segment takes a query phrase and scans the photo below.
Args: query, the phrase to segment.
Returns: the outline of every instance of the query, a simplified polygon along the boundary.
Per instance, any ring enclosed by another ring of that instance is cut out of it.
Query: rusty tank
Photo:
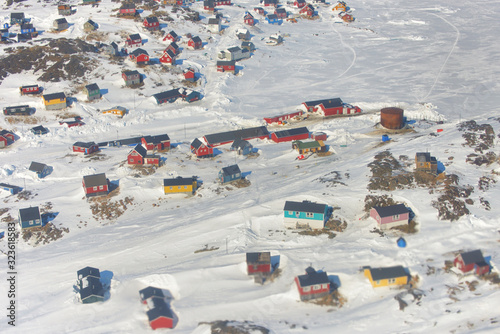
[[[386,108],[381,109],[381,117],[380,122],[382,126],[388,129],[399,129],[403,128],[404,124],[404,110],[396,107],[388,107]]]

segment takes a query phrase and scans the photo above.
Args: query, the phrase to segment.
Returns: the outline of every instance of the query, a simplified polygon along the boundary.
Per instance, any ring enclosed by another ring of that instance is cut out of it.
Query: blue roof
[[[378,268],[367,268],[371,271],[372,280],[375,281],[386,279],[401,277],[407,276],[408,274],[405,269],[401,266],[392,266],[394,267]]]
[[[172,312],[163,299],[158,298],[154,298],[152,299],[154,307],[147,311],[147,315],[150,322],[161,317],[163,317],[173,319],[173,315]]]
[[[149,286],[139,291],[140,296],[143,301],[148,299],[152,297],[155,297],[164,298],[163,290],[155,287]]]
[[[32,207],[19,209],[19,213],[20,219],[23,222],[28,221],[37,220],[41,219],[39,208],[38,206],[34,206],[36,207]]]
[[[238,173],[241,173],[239,166],[237,164],[222,168],[222,174],[225,175],[234,175]]]
[[[293,136],[301,134],[309,133],[309,130],[305,127],[299,127],[301,128],[297,128],[279,131],[274,132],[274,134],[277,138],[281,138]]]
[[[100,278],[100,272],[98,268],[90,267],[88,266],[84,268],[77,271],[77,278],[80,280],[86,277],[90,276],[98,278]]]
[[[326,204],[322,204],[314,203],[306,200],[302,202],[287,201],[285,202],[284,211],[292,211],[305,212],[320,213],[324,213],[326,210],[327,206]]]
[[[383,207],[375,206],[373,207],[377,212],[380,217],[388,217],[396,215],[408,213],[409,211],[404,204],[399,204],[390,206]]]
[[[311,267],[306,268],[306,274],[297,276],[299,283],[301,287],[310,286],[318,284],[322,284],[329,283],[329,280],[326,272],[318,272]]]
[[[164,179],[164,186],[175,186],[188,185],[192,185],[193,183],[196,179],[195,177],[179,177],[175,178],[169,179]]]

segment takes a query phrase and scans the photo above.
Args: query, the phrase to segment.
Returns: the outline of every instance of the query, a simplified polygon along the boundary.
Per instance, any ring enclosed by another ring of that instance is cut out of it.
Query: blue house
[[[222,168],[222,169],[219,173],[219,181],[222,185],[223,184],[234,181],[239,180],[242,178],[241,171],[237,164],[226,167]]]
[[[19,223],[22,229],[42,226],[42,221],[40,213],[38,207],[30,207],[28,208],[24,208],[19,210]]]
[[[249,141],[241,139],[236,139],[231,146],[230,150],[235,151],[240,155],[247,155],[253,152],[253,147]]]
[[[268,14],[266,17],[266,21],[270,24],[278,24],[278,25],[282,23],[282,19],[281,21],[276,14]]]
[[[21,30],[21,34],[30,34],[35,32],[36,30],[36,28],[32,25],[34,24],[28,23],[24,23],[26,24],[22,24],[20,30]]]
[[[181,93],[180,93],[179,89],[172,89],[170,90],[155,94],[153,96],[156,101],[158,105],[165,103],[171,103],[176,102],[177,98],[181,97]]]
[[[315,203],[306,200],[301,202],[287,201],[285,202],[284,211],[284,224],[286,228],[300,228],[323,229],[326,220],[328,216],[328,205]]]
[[[29,170],[35,172],[39,178],[43,178],[44,177],[50,173],[50,167],[45,164],[36,162],[32,162],[29,168]]]
[[[2,189],[8,191],[12,194],[16,194],[22,190],[22,188],[17,186],[12,185],[4,183],[0,183],[0,189]]]

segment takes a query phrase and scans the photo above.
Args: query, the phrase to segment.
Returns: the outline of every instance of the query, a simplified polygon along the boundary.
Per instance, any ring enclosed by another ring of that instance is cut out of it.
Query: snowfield
[[[210,334],[210,327],[199,323],[220,320],[250,321],[275,333],[497,333],[500,329],[500,285],[471,276],[465,277],[444,271],[445,261],[453,260],[455,251],[481,249],[498,273],[500,232],[499,162],[479,166],[465,161],[474,152],[457,126],[466,120],[491,125],[496,137],[490,150],[496,154],[500,124],[498,17],[500,4],[489,1],[423,1],[412,3],[394,0],[348,1],[356,21],[342,24],[331,9],[334,3],[315,5],[319,18],[272,26],[253,10],[259,1],[235,0],[233,6],[221,6],[223,34],[211,34],[206,27],[209,16],[200,0],[188,6],[200,14],[201,22],[185,21],[183,12],[172,13],[172,7],[162,8],[174,21],[160,21],[165,32],[173,30],[181,37],[177,69],[164,70],[161,64],[138,67],[126,57],[114,61],[102,53],[89,54],[96,67],[73,81],[44,82],[37,80],[44,69],[8,75],[0,83],[0,107],[28,104],[36,109],[36,125],[10,121],[0,116],[0,128],[12,131],[20,138],[7,148],[0,149],[0,182],[19,186],[32,193],[25,200],[0,189],[0,231],[7,231],[8,216],[17,219],[19,209],[31,206],[46,206],[56,217],[51,221],[56,227],[69,229],[60,239],[39,245],[19,239],[16,245],[16,327],[7,324],[8,284],[0,284],[0,299],[3,311],[0,333],[151,333],[146,316],[147,307],[140,303],[138,291],[150,285],[169,291],[176,322],[174,333]],[[190,153],[190,142],[206,134],[264,125],[264,117],[295,111],[302,102],[332,97],[360,107],[364,112],[358,116],[322,119],[314,118],[284,126],[268,126],[270,132],[304,125],[312,132],[326,132],[331,155],[322,157],[315,155],[301,161],[289,142],[277,144],[269,140],[251,140],[259,155],[247,158],[229,150],[230,145],[217,147],[219,154],[211,159],[197,159]],[[119,2],[102,1],[97,8],[72,1],[77,13],[66,17],[71,27],[62,33],[51,33],[53,20],[59,18],[56,2],[25,1],[0,7],[0,24],[10,22],[10,12],[24,12],[41,34],[30,43],[0,44],[0,58],[18,46],[44,45],[53,38],[86,39],[82,24],[92,17],[107,44],[115,41],[121,48],[127,34],[139,33],[151,58],[157,60],[168,43],[142,28],[142,22],[115,17]],[[459,185],[475,187],[466,205],[470,213],[453,222],[441,220],[432,204],[441,195],[440,188],[417,187],[386,191],[367,189],[371,174],[368,164],[383,150],[389,150],[394,158],[408,156],[407,170],[412,171],[415,153],[428,151],[441,163],[447,175],[458,175]],[[127,165],[126,160],[131,147],[102,147],[100,153],[88,158],[71,151],[74,141],[102,141],[168,133],[173,147],[169,152],[159,154],[165,163],[149,175]],[[315,236],[300,235],[283,227],[283,207],[286,200],[309,200],[335,207],[334,215],[348,222],[347,229],[330,240],[326,234]],[[367,194],[388,195],[412,208],[416,216],[418,233],[410,234],[390,230],[383,236],[372,232],[377,223],[363,212]],[[348,300],[340,309],[301,302],[293,279],[310,265],[340,278],[339,292]],[[375,268],[402,265],[419,278],[418,288],[425,294],[419,302],[406,295],[407,306],[402,312],[395,297],[401,290],[385,288],[374,289],[359,269],[368,265]],[[237,75],[216,72],[217,52],[241,43],[234,34],[241,28],[249,28],[256,48],[251,58],[236,63]],[[99,268],[110,288],[103,302],[83,305],[75,288],[77,270],[87,266]],[[271,283],[258,285],[246,274],[245,252],[266,251],[279,258],[281,275]],[[96,202],[85,200],[81,177],[102,172],[117,188],[107,203],[111,219],[93,210]],[[194,89],[202,94],[203,100],[189,104],[181,100],[157,106],[152,94],[183,86],[182,68],[192,67],[201,75]],[[391,141],[381,144],[380,110],[385,107],[401,107],[413,131],[389,133]],[[47,94],[64,91],[73,103],[63,112],[45,110],[41,97],[19,96],[19,86],[38,83]],[[163,194],[163,178],[196,176],[203,183],[194,196]],[[237,163],[251,185],[241,188],[217,184],[219,169]],[[136,89],[125,87],[120,72],[136,69],[144,75],[144,85]],[[27,169],[32,161],[45,163],[54,169],[51,174],[40,180]],[[96,102],[87,102],[82,86],[96,82],[105,95]],[[8,279],[7,238],[1,239],[0,282]],[[205,44],[202,50],[187,50],[185,34],[199,35]],[[85,126],[69,128],[59,124],[61,117],[81,116]],[[99,113],[118,104],[130,110],[123,118]],[[267,36],[281,32],[285,41],[276,47],[265,44]],[[245,11],[249,10],[259,22],[251,29],[242,23]],[[41,124],[50,129],[48,135],[33,135],[29,128]],[[492,179],[488,188],[478,189],[480,177]],[[407,248],[397,248],[396,241],[401,235],[407,240]],[[299,10],[281,1],[286,10],[295,15]],[[143,18],[152,13],[146,9],[139,14]]]

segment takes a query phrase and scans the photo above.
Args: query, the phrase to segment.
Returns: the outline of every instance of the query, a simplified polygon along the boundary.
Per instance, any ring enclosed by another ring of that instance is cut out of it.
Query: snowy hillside
[[[18,209],[34,206],[42,207],[61,234],[48,243],[19,239],[16,245],[16,327],[11,327],[6,316],[0,323],[1,333],[146,333],[152,331],[138,291],[150,285],[169,291],[176,323],[172,333],[211,333],[207,323],[219,320],[248,321],[277,333],[434,333],[499,332],[500,284],[472,276],[462,277],[443,268],[460,251],[479,249],[492,260],[493,272],[498,274],[500,206],[497,181],[500,170],[497,145],[500,132],[498,41],[500,4],[489,1],[423,1],[411,3],[396,0],[348,1],[355,22],[343,23],[332,9],[334,3],[314,4],[317,19],[300,18],[298,9],[282,0],[280,4],[298,21],[272,25],[253,10],[259,0],[234,0],[233,6],[217,6],[222,17],[222,34],[209,33],[206,22],[213,15],[204,10],[202,0],[188,5],[186,9],[168,6],[152,10],[153,1],[138,3],[140,20],[116,17],[121,3],[104,0],[96,7],[69,0],[77,12],[65,18],[71,24],[66,31],[53,32],[53,21],[59,17],[56,2],[27,0],[1,3],[0,24],[10,23],[10,12],[23,12],[41,34],[30,42],[0,43],[0,107],[27,105],[37,109],[31,117],[0,116],[0,129],[14,132],[18,140],[0,151],[0,182],[24,188],[23,197],[0,190],[0,228],[7,236],[0,240],[0,281],[8,280],[8,222],[18,217]],[[219,146],[214,158],[198,159],[190,152],[190,142],[207,134],[266,125],[262,118],[296,111],[303,102],[337,97],[364,110],[361,115],[335,118],[312,117],[299,123],[267,126],[270,132],[304,126],[311,132],[325,132],[331,154],[300,160],[291,143],[257,139],[250,141],[258,153],[248,158],[229,150],[230,145]],[[444,174],[454,180],[455,194],[442,182],[436,185],[419,184],[417,179],[385,191],[383,187],[368,189],[374,175],[369,165],[385,150],[402,166],[391,174],[413,173],[415,152],[431,152]],[[298,234],[283,227],[284,202],[305,200],[329,205],[337,219],[347,222],[347,228],[333,238]],[[104,147],[90,158],[71,151],[76,141],[102,142],[167,133],[173,148],[160,154],[163,166],[146,170],[126,165],[131,146]],[[294,279],[310,266],[338,277],[345,303],[341,308],[301,302]],[[376,223],[365,211],[365,196],[387,196],[411,208],[416,218],[416,234],[393,230],[375,234]],[[417,288],[425,294],[419,302],[406,295],[407,307],[402,311],[394,297],[402,291],[385,287],[374,289],[359,269],[364,266],[385,267],[401,265],[418,278]],[[99,268],[110,287],[104,302],[83,305],[75,288],[77,271],[87,266]],[[248,28],[256,48],[249,59],[236,62],[237,74],[216,72],[217,52],[240,44],[235,32]],[[245,253],[267,251],[279,259],[280,276],[261,286],[247,275]],[[113,58],[92,47],[99,42],[124,48],[127,35],[139,33],[153,64],[138,67],[128,56]],[[174,30],[181,38],[177,66],[170,68],[158,61],[167,45],[159,33],[148,32],[141,26],[144,17],[156,13],[164,33]],[[46,94],[65,92],[71,103],[64,111],[45,110],[42,98],[18,94],[20,85],[40,84]],[[103,200],[87,200],[82,186],[83,176],[105,172],[115,190]],[[164,178],[197,176],[202,185],[193,196],[163,194]],[[409,125],[407,131],[388,131],[380,127],[380,108],[401,107]],[[152,95],[182,86],[202,93],[200,102],[180,101],[158,105]],[[217,184],[217,177],[221,168],[237,163],[251,185],[242,188]],[[469,210],[455,220],[440,219],[437,203],[446,194]],[[123,70],[136,70],[143,75],[143,85],[133,88],[124,86]],[[41,180],[28,169],[32,160],[49,165],[53,171]],[[104,95],[98,101],[88,102],[82,87],[96,82]],[[86,41],[90,51],[70,53],[65,39]],[[188,87],[181,72],[191,66],[199,77],[196,84]],[[1,304],[5,314],[11,300],[7,284],[0,285]],[[189,50],[187,33],[202,38],[203,50]],[[129,109],[123,119],[101,112],[116,105]],[[85,126],[68,127],[59,121],[80,115]],[[244,26],[243,17],[247,10],[259,21],[254,27]],[[100,26],[96,32],[85,32],[82,25],[90,18]],[[272,34],[282,34],[284,42],[275,46],[265,43]],[[37,124],[49,128],[49,134],[35,135],[29,130]],[[408,246],[400,249],[395,242],[402,235]],[[186,19],[198,11],[201,21]],[[382,142],[382,134],[389,134],[390,141]],[[12,34],[20,32],[17,25],[9,30]]]

